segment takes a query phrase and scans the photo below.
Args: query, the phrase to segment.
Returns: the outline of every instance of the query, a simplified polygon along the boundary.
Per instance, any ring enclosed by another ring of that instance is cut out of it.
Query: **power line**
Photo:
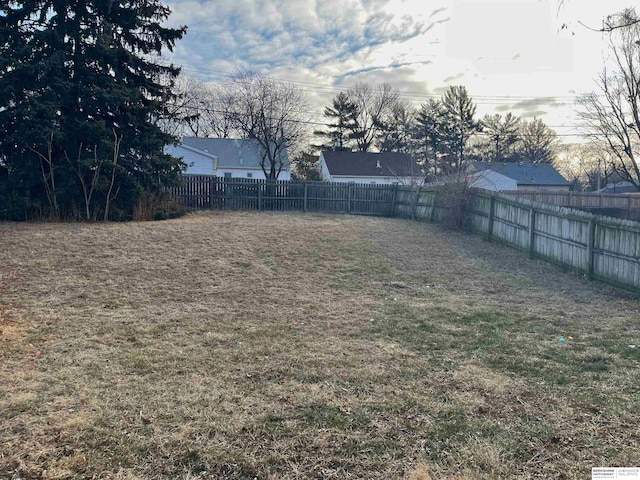
[[[302,124],[327,127],[330,126],[326,123],[311,120],[291,119],[287,122]],[[599,136],[596,134],[577,133],[571,134],[559,134],[555,133],[554,137],[594,137]],[[225,115],[229,112],[222,110],[215,109],[211,108],[203,107],[199,110],[209,113]],[[485,136],[489,137],[493,135],[485,132],[477,132],[473,135],[481,136]],[[536,134],[519,134],[520,137],[536,137]],[[311,113],[303,110],[299,111],[293,110],[294,113]],[[270,120],[274,120],[274,117],[266,117]],[[581,128],[579,127],[570,127],[573,128]],[[558,128],[556,127],[548,127],[551,128]]]
[[[579,95],[571,96],[538,96],[484,95],[472,95],[474,101],[479,100],[475,103],[490,105],[504,105],[523,101],[532,100],[549,99],[553,101],[560,100],[556,105],[567,105],[574,104],[580,97]],[[276,78],[272,76],[265,76],[265,78],[314,88],[306,88],[306,90],[318,93],[339,93],[348,89],[351,87],[329,85],[320,83],[298,80],[284,79]],[[189,66],[182,66],[182,70],[187,70],[191,76],[194,76],[201,80],[205,78],[202,73],[207,74],[224,79],[228,79],[234,73],[209,68]],[[431,98],[441,98],[441,94],[413,91],[400,91],[400,96],[411,101],[417,101],[413,97],[417,97],[423,100]]]

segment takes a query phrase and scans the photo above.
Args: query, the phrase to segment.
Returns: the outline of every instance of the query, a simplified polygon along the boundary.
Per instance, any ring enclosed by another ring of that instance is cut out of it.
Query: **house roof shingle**
[[[218,168],[229,168],[260,169],[260,163],[262,156],[262,149],[256,140],[248,139],[212,138],[188,137],[184,137],[181,143],[219,157],[218,158]],[[283,156],[283,171],[289,171],[289,162],[285,153]]]
[[[377,153],[365,152],[337,151],[323,151],[322,154],[330,174],[334,176],[390,177],[406,177],[420,174],[420,168],[412,159],[410,155],[404,153],[392,152]]]
[[[477,173],[488,169],[513,179],[520,185],[537,185],[560,186],[567,186],[571,184],[550,164],[516,163],[518,162],[499,162],[495,163],[483,162],[475,162],[474,167]]]

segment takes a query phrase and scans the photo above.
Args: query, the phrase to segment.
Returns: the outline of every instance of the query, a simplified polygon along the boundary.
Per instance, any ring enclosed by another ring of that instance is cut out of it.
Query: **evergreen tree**
[[[449,140],[450,136],[449,125],[446,118],[446,113],[440,100],[433,99],[429,99],[426,103],[422,104],[416,115],[413,131],[413,148],[416,159],[423,167],[430,181],[443,173],[443,164],[450,155]]]
[[[516,161],[513,154],[515,144],[518,142],[519,138],[520,119],[509,112],[503,117],[499,114],[489,115],[485,115],[481,121],[482,131],[487,140],[479,145],[482,160],[492,162]]]
[[[540,119],[535,118],[529,122],[526,121],[521,124],[519,134],[519,140],[516,146],[516,153],[521,161],[536,163],[551,163],[555,158],[558,148],[558,141],[556,133],[551,129]]]
[[[444,108],[446,120],[448,124],[449,137],[448,141],[451,149],[451,154],[448,169],[452,172],[456,172],[465,166],[467,145],[469,140],[473,134],[479,131],[481,125],[475,119],[476,107],[464,86],[451,86],[445,92],[442,99],[442,104]]]
[[[172,97],[172,83],[160,83],[158,79],[178,77],[179,69],[161,64],[151,58],[165,48],[172,49],[185,32],[186,28],[174,29],[161,26],[171,11],[156,0],[17,0],[0,4],[0,171],[0,195],[12,200],[15,217],[27,207],[40,208],[40,212],[56,217],[125,218],[131,215],[135,201],[144,193],[156,191],[177,178],[182,165],[179,160],[163,154],[163,147],[176,139],[162,131],[153,120],[163,116],[162,102]]]
[[[292,169],[291,174],[293,180],[310,181],[322,181],[322,176],[319,165],[319,156],[309,151],[302,151],[291,160]]]
[[[357,123],[356,122],[357,110],[355,104],[351,101],[346,93],[340,92],[332,101],[332,106],[327,106],[324,110],[324,115],[330,120],[327,124],[328,130],[319,130],[314,133],[318,136],[328,140],[319,148],[331,150],[346,150],[350,149]]]
[[[411,146],[411,139],[412,129],[416,113],[409,103],[398,99],[391,107],[391,111],[386,121],[382,122],[381,130],[378,134],[377,146],[380,152],[398,152],[409,153]]]

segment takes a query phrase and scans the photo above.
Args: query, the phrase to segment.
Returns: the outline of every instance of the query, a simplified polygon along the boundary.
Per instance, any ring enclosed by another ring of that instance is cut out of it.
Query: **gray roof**
[[[196,137],[183,137],[182,143],[188,146],[216,156],[218,159],[218,168],[237,168],[260,169],[260,162],[262,158],[262,149],[257,141],[253,139],[206,138]],[[281,156],[284,165],[282,171],[289,171],[289,162],[286,152]]]
[[[339,151],[323,151],[322,154],[330,174],[336,176],[391,177],[389,176],[402,177],[416,175],[420,175],[421,169],[412,159],[410,155],[404,153],[390,152],[379,153],[363,152]]]
[[[483,171],[489,169],[505,176],[514,179],[520,185],[538,185],[561,186],[567,186],[571,184],[550,164],[544,163],[536,164],[525,162],[498,162],[494,163],[484,162],[475,162],[474,167],[477,172]]]

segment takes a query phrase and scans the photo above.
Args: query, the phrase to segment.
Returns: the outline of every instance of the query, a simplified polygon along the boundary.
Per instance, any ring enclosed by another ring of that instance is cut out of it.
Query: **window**
[[[247,178],[252,178],[253,174],[252,173],[248,173],[246,174]]]
[[[230,172],[225,172],[224,174],[224,178],[227,179],[231,179],[232,177],[232,173]]]

